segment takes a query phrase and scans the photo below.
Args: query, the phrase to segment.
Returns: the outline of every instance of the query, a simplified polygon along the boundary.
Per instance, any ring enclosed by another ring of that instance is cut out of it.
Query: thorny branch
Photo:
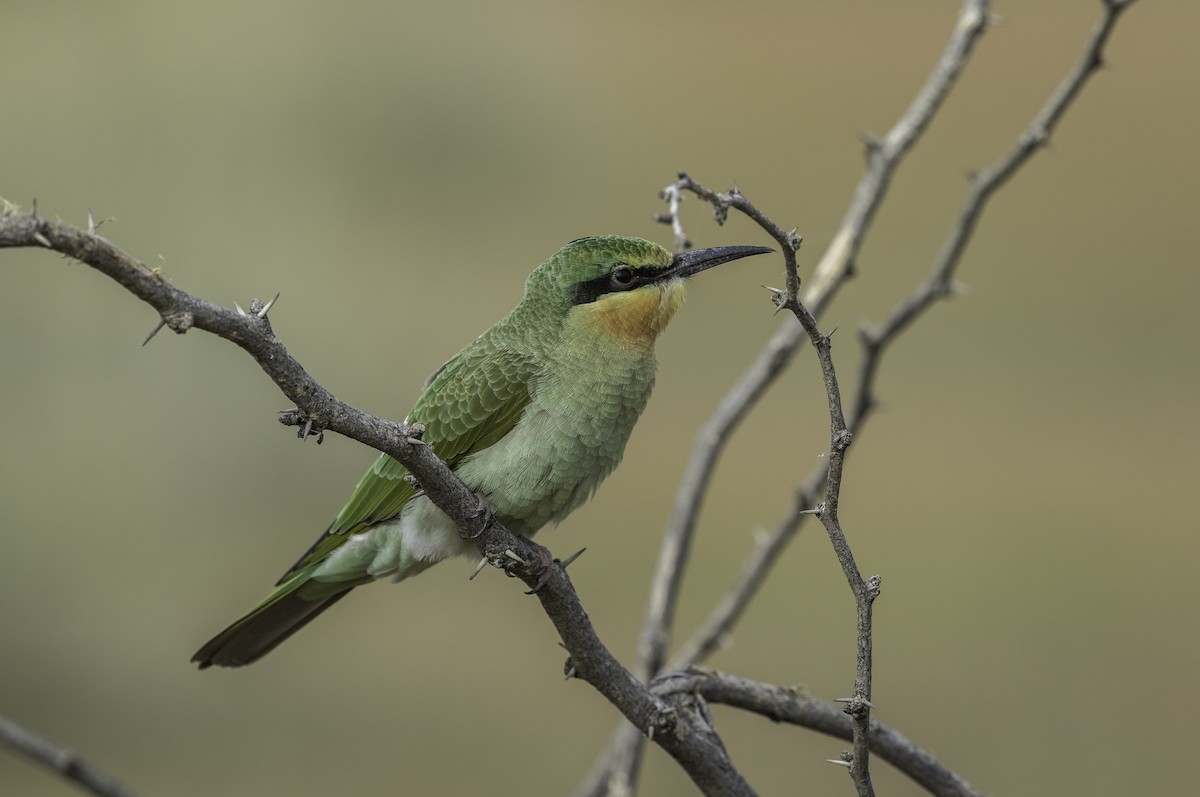
[[[662,697],[675,693],[690,693],[711,703],[722,704],[759,714],[772,721],[793,724],[846,740],[852,739],[852,721],[839,704],[814,698],[801,690],[763,683],[722,672],[689,668],[661,675],[651,683],[652,692]],[[914,744],[898,732],[872,719],[870,725],[871,750],[882,759],[891,763],[936,797],[981,797],[982,793],[947,769],[932,755]]]
[[[591,684],[633,724],[675,758],[704,794],[753,796],[751,788],[733,766],[713,729],[699,717],[657,697],[617,661],[599,640],[563,567],[543,548],[504,529],[457,476],[420,439],[421,425],[386,421],[363,412],[337,399],[302,368],[272,331],[267,315],[270,305],[252,305],[250,312],[226,309],[197,298],[167,283],[158,272],[135,260],[93,231],[37,217],[36,212],[24,216],[0,212],[0,248],[41,247],[66,255],[103,273],[157,310],[164,325],[181,334],[195,327],[231,341],[249,354],[298,409],[282,419],[309,432],[334,431],[392,456],[411,472],[430,499],[457,524],[464,539],[473,539],[486,560],[521,579],[535,592],[570,655],[571,674]]]
[[[811,512],[817,516],[825,527],[855,599],[857,618],[856,638],[857,650],[853,696],[839,701],[847,704],[846,711],[853,720],[853,752],[848,756],[844,756],[860,797],[873,797],[874,792],[869,773],[871,688],[872,684],[872,606],[880,591],[881,578],[877,575],[863,579],[840,523],[838,512],[846,451],[853,439],[846,423],[839,383],[832,357],[831,335],[821,333],[816,319],[797,296],[798,279],[789,273],[787,291],[774,293],[776,308],[790,310],[804,329],[816,351],[826,391],[830,421],[830,440],[825,497]]]
[[[874,384],[882,352],[899,334],[937,300],[953,295],[952,277],[988,198],[1041,147],[1093,72],[1103,65],[1103,50],[1119,16],[1135,0],[1104,0],[1104,12],[1087,42],[1083,54],[1011,150],[996,165],[975,175],[962,211],[928,278],[875,329],[864,329],[861,336],[864,354],[846,428],[852,434],[859,431],[875,407]],[[734,386],[699,433],[664,537],[639,651],[662,656],[669,642],[678,589],[703,495],[726,440],[788,364],[805,332],[788,318],[768,343],[752,366]],[[896,166],[927,125],[954,82],[974,44],[987,27],[988,3],[966,1],[938,66],[907,111],[883,140],[868,140],[868,166],[842,225],[807,285],[802,300],[817,318],[854,267],[855,258]],[[791,509],[772,533],[762,538],[743,566],[734,584],[667,667],[672,669],[702,661],[724,643],[778,559],[814,508],[815,497],[828,477],[830,461],[821,463],[797,492]],[[628,727],[620,727],[576,794],[580,797],[602,794],[632,794],[643,743]],[[746,200],[735,190],[723,195],[694,187],[690,178],[683,174],[662,192],[669,209],[658,220],[671,225],[677,246],[690,245],[678,213],[686,189],[712,204],[718,223]],[[759,224],[779,241],[777,224]],[[644,678],[645,662],[640,658],[635,672]]]

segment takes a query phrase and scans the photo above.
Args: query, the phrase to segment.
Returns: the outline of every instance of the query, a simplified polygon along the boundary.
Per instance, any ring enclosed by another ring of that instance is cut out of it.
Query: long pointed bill
[[[664,276],[686,278],[705,270],[745,257],[774,252],[772,248],[757,246],[727,246],[688,251],[675,255],[669,268]]]

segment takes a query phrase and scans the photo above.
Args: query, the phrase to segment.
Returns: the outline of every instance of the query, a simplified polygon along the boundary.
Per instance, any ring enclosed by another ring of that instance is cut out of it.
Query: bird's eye
[[[621,265],[615,268],[610,275],[610,279],[614,287],[621,288],[627,288],[632,286],[636,282],[636,277],[632,270],[626,266]]]

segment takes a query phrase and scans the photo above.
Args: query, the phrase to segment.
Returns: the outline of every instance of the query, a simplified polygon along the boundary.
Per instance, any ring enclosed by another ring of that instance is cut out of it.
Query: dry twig
[[[63,748],[23,727],[10,719],[0,715],[0,743],[29,759],[40,763],[56,772],[65,779],[73,782],[97,797],[136,797],[135,793],[114,778],[89,763],[70,750]]]

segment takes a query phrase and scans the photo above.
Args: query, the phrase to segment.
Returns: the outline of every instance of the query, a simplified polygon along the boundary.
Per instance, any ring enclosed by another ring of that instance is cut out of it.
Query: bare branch
[[[789,275],[789,289],[776,295],[777,308],[791,310],[807,334],[816,352],[826,390],[830,425],[830,444],[825,498],[813,511],[825,527],[855,600],[857,617],[857,651],[853,697],[841,701],[847,704],[846,711],[853,720],[853,752],[847,760],[852,778],[860,797],[873,797],[874,792],[869,773],[869,743],[872,678],[872,631],[873,603],[879,593],[881,580],[878,575],[863,579],[840,523],[838,512],[845,456],[853,437],[847,426],[838,379],[833,361],[831,335],[821,333],[816,319],[796,294],[798,285]]]
[[[0,743],[8,747],[16,753],[52,769],[62,777],[75,783],[96,797],[137,797],[134,792],[109,775],[90,764],[71,751],[61,747],[23,727],[7,717],[0,715]]]
[[[646,682],[662,667],[670,640],[679,592],[700,504],[720,450],[740,420],[759,396],[734,390],[725,398],[714,417],[718,422],[710,421],[700,435],[676,500],[675,509],[664,532],[633,673]],[[796,254],[803,240],[794,230],[786,231],[762,213],[736,189],[724,194],[718,194],[693,181],[686,173],[679,173],[677,181],[662,191],[663,195],[674,197],[688,191],[709,202],[721,213],[732,207],[752,218],[780,245],[785,260],[789,288],[798,289]],[[758,358],[765,370],[778,373],[788,358],[768,345],[767,353],[777,355]],[[672,217],[678,212],[676,202],[672,207]],[[767,381],[759,383],[765,388]]]
[[[838,704],[814,698],[798,690],[764,683],[724,673],[693,668],[683,672],[672,672],[658,678],[652,683],[652,692],[664,698],[670,693],[688,692],[706,700],[759,714],[775,722],[785,722],[847,740],[852,738],[852,721]],[[873,719],[870,724],[870,744],[873,752],[937,797],[981,797],[981,793],[927,752],[896,731]]]
[[[873,387],[880,356],[884,348],[935,302],[954,295],[953,277],[988,201],[1037,151],[1046,146],[1055,127],[1087,81],[1103,64],[1103,50],[1119,17],[1135,0],[1105,0],[1103,13],[1087,42],[1080,58],[1018,138],[1013,147],[992,166],[974,175],[958,218],[934,263],[930,275],[908,298],[901,302],[877,329],[863,329],[861,336],[865,356],[860,367],[859,392],[854,409],[855,417],[865,415],[873,402]]]
[[[954,85],[979,38],[987,29],[989,18],[989,0],[964,0],[950,39],[934,70],[903,115],[883,139],[866,138],[867,169],[859,183],[841,226],[811,277],[804,301],[819,318],[819,311],[854,268],[856,258],[876,210],[883,200],[892,177],[901,160],[924,131]]]
[[[797,491],[792,507],[773,532],[762,537],[742,567],[733,585],[714,608],[707,619],[679,649],[666,666],[666,671],[675,671],[701,663],[722,646],[766,579],[772,567],[786,546],[801,527],[815,503],[815,498],[826,479],[827,463],[826,458],[821,466],[811,477],[805,487]]]

